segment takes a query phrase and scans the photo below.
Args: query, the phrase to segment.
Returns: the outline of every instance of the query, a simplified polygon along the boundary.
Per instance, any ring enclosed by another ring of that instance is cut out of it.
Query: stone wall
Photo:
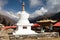
[[[59,34],[56,32],[54,32],[55,36],[51,33],[42,33],[35,35],[18,35],[20,36],[16,35],[16,36],[11,34],[10,33],[8,37],[6,34],[6,37],[5,35],[1,36],[0,35],[0,40],[60,40]],[[46,36],[44,36],[45,34]],[[42,34],[42,35],[41,36],[41,34]],[[47,36],[47,35],[48,35],[49,36]],[[53,36],[50,36],[51,35]]]

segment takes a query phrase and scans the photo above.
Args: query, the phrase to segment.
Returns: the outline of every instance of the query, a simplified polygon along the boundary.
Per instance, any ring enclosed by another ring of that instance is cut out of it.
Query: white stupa
[[[25,5],[23,1],[22,7],[22,11],[20,15],[20,18],[16,25],[19,26],[16,28],[18,28],[14,33],[13,31],[13,35],[28,35],[33,34],[37,34],[37,33],[31,30],[31,26],[34,25],[30,23],[28,19],[29,18],[29,14],[25,11],[24,7]]]

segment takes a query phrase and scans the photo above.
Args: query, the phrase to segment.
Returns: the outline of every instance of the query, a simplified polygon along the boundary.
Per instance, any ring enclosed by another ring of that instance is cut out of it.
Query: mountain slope
[[[18,18],[18,17],[13,14],[12,14],[9,12],[2,10],[0,10],[0,23],[4,24],[5,25],[13,25],[17,22]]]
[[[56,20],[60,20],[60,12],[57,13],[53,16],[51,18]]]
[[[0,10],[0,15],[3,15],[8,17],[14,20],[17,19],[18,19],[18,17],[10,12],[4,10]]]

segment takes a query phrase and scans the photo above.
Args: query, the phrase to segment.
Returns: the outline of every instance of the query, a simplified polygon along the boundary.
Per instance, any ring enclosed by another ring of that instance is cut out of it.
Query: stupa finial
[[[25,7],[25,3],[23,1],[22,6],[22,11],[26,10],[25,9],[24,5]]]

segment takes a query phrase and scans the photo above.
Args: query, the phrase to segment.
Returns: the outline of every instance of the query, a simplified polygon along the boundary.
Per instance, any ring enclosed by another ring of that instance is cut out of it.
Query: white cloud
[[[30,5],[31,7],[35,7],[40,5],[44,5],[42,6],[47,9],[49,13],[56,13],[60,11],[60,0],[45,0],[47,1],[45,6],[41,0],[30,0]]]
[[[37,11],[33,12],[34,13],[30,15],[30,18],[34,18],[40,16],[42,16],[48,11],[42,7],[40,10],[35,10]]]
[[[55,13],[60,12],[60,0],[47,0],[46,5],[43,6],[44,10],[45,9],[49,11],[46,13],[41,13],[41,10],[35,10],[35,12],[33,12],[33,15],[32,13],[30,17],[32,18],[44,15],[44,14],[48,16],[54,15]],[[29,0],[31,1],[30,5],[31,3],[31,6],[38,6],[40,2],[41,4],[42,2],[38,0],[33,1],[35,0]],[[38,3],[38,1],[39,1],[39,2]],[[34,4],[34,2],[35,2],[35,3]]]
[[[60,11],[60,0],[48,0],[47,3],[47,5],[45,6],[48,11],[48,12],[55,13]]]
[[[30,5],[31,7],[35,7],[39,5],[42,5],[42,2],[39,0],[28,0],[30,1]]]
[[[2,9],[2,8],[6,3],[7,5],[7,0],[0,0],[0,9]]]

